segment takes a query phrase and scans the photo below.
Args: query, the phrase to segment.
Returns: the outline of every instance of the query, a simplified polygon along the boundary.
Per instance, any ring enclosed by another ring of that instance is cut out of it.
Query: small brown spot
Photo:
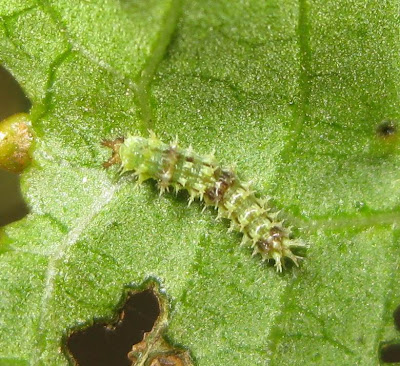
[[[215,199],[217,198],[216,189],[215,187],[211,187],[206,190],[204,195],[210,202],[214,202],[218,201]]]
[[[180,158],[180,154],[174,146],[171,146],[163,152],[163,155],[161,167],[161,172],[157,178],[159,179],[160,185],[163,189],[167,189],[170,184],[171,178],[173,177],[177,163]]]
[[[174,156],[179,154],[176,147],[172,146],[170,146],[166,151],[165,149],[165,153],[168,155]]]
[[[258,248],[259,248],[261,252],[265,253],[269,253],[271,251],[273,242],[267,239],[260,239],[256,244]]]
[[[146,340],[147,335],[148,337],[149,332],[146,332],[143,337],[143,340],[140,342],[132,346],[132,352],[136,353],[139,352],[144,352],[148,346]]]
[[[218,169],[213,173],[216,179],[216,183],[213,187],[206,189],[205,195],[209,201],[214,202],[221,202],[223,199],[225,194],[230,187],[232,187],[236,180],[235,174],[227,170]]]
[[[185,366],[185,364],[182,360],[181,358],[176,355],[169,355],[165,356],[158,356],[153,359],[150,365],[151,366]]]
[[[121,163],[121,160],[119,154],[119,150],[120,146],[124,143],[124,139],[125,138],[122,137],[118,138],[114,139],[116,140],[104,140],[101,144],[104,146],[112,149],[112,155],[110,159],[106,162],[102,163],[104,168],[108,168],[111,166],[115,164]]]
[[[286,236],[284,232],[279,227],[275,226],[272,226],[269,232],[271,237],[272,237],[277,240],[281,240],[284,236]]]
[[[188,163],[189,162],[193,163],[194,161],[194,157],[190,156],[186,156],[188,157],[185,157],[185,159]]]
[[[171,169],[171,165],[173,167],[175,167],[176,163],[179,159],[180,158],[180,154],[177,150],[176,148],[171,146],[166,150],[164,152],[164,170],[168,171],[169,170]]]
[[[394,121],[390,120],[386,120],[379,124],[376,130],[377,135],[380,137],[384,138],[388,138],[397,134],[398,130],[397,124]]]
[[[274,226],[270,228],[269,233],[270,236],[268,238],[264,238],[258,241],[256,244],[260,250],[267,253],[274,248],[274,243],[282,243],[282,239],[286,236],[284,232],[278,227]]]

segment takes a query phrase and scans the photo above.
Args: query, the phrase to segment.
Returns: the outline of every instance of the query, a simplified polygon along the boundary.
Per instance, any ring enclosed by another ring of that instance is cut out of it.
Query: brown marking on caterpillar
[[[160,190],[161,195],[164,191],[168,191],[171,181],[173,175],[175,171],[175,166],[178,161],[180,157],[180,153],[178,153],[175,146],[171,146],[166,150],[164,151],[163,155],[164,155],[162,163],[162,170],[160,174],[158,180],[159,178],[158,186]]]
[[[216,181],[214,186],[208,188],[205,192],[205,199],[211,203],[208,204],[213,204],[217,205],[219,202],[223,202],[225,194],[233,185],[236,179],[234,173],[219,168],[215,170],[214,175]]]

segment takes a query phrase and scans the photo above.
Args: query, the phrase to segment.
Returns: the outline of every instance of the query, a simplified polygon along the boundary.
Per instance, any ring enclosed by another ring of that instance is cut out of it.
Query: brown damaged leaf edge
[[[185,366],[190,364],[185,361],[184,359],[179,356],[175,355],[169,355],[165,356],[156,356],[152,361],[150,365],[151,366]]]
[[[157,323],[151,332],[145,333],[143,340],[132,347],[132,351],[128,355],[128,357],[131,362],[131,366],[140,366],[144,365],[155,366],[194,366],[188,351],[174,347],[165,340],[162,335],[165,331],[165,327],[157,327]]]
[[[81,326],[71,332],[65,342],[65,352],[73,365],[80,366],[95,366],[108,365],[123,366],[127,365],[134,366],[193,366],[189,351],[170,345],[163,337],[168,325],[168,300],[160,293],[158,284],[151,282],[137,290],[128,289],[124,291],[123,300],[118,308],[116,317],[108,322],[102,320],[86,327]]]
[[[153,287],[152,290],[157,298],[159,303],[160,313],[151,331],[145,333],[142,341],[134,345],[128,355],[130,361],[132,366],[193,366],[194,364],[188,351],[182,348],[171,345],[164,337],[165,334],[168,327],[169,316],[168,312],[169,308],[168,299],[160,293],[158,287]]]
[[[24,113],[18,113],[7,118],[0,122],[0,168],[15,173],[20,173],[31,163],[31,156],[30,151],[33,141],[31,121],[28,114]]]

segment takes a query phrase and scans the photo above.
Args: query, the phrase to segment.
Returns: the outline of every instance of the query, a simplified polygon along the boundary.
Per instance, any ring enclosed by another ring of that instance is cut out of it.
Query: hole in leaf
[[[21,195],[19,178],[17,174],[8,172],[0,169],[0,226],[2,226],[22,218],[28,213],[28,209]],[[31,107],[31,103],[25,95],[22,89],[18,83],[10,73],[0,65],[0,121],[14,114],[24,112],[28,112]]]
[[[15,79],[5,68],[0,65],[0,121],[14,114],[23,112],[28,113],[31,107],[31,103],[24,93],[22,89],[18,83]]]
[[[397,330],[400,330],[400,304],[395,310],[393,313],[393,315],[395,326]]]
[[[17,174],[4,171],[0,169],[0,227],[10,223],[21,219],[29,213],[27,206],[22,197],[20,190],[20,185],[19,178]]]
[[[131,350],[133,345],[138,343],[143,339],[145,332],[151,331],[160,313],[160,304],[158,299],[152,289],[137,293],[129,293],[116,322],[109,324],[103,322],[95,324],[85,329],[73,332],[66,341],[66,345],[69,352],[73,357],[75,364],[81,366],[129,366],[133,362],[128,359],[128,354]]]
[[[384,344],[381,348],[380,352],[381,360],[384,363],[400,363],[400,344]]]
[[[380,349],[380,357],[382,362],[385,363],[400,363],[400,344],[391,342],[391,343],[387,342],[382,345]],[[397,330],[400,330],[400,304],[395,310],[393,313],[393,317],[395,326]]]

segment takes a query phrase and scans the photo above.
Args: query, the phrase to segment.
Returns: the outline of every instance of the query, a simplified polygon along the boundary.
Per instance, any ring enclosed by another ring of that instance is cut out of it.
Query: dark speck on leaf
[[[393,121],[389,120],[385,120],[379,124],[376,130],[378,136],[384,138],[389,137],[394,135],[398,132],[398,128],[397,124]]]

